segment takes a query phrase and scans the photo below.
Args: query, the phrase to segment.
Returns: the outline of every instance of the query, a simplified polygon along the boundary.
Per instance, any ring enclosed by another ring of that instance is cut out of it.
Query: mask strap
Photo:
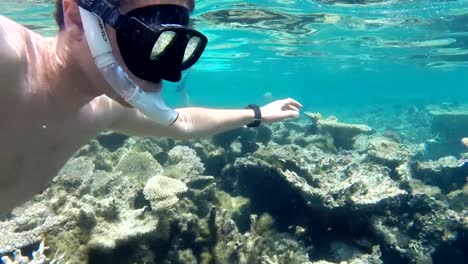
[[[121,29],[128,25],[130,18],[120,13],[120,11],[116,8],[114,4],[111,3],[106,0],[78,0],[78,5],[84,9],[96,15],[101,18],[104,23],[109,25],[116,29]]]

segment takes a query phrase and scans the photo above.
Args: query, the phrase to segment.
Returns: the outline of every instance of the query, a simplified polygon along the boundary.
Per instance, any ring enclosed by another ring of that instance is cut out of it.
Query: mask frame
[[[162,79],[175,82],[181,80],[181,72],[191,67],[198,61],[205,49],[208,42],[207,37],[200,32],[184,25],[174,24],[162,24],[149,26],[135,17],[122,14],[115,5],[108,0],[78,0],[78,5],[82,8],[92,13],[101,18],[104,23],[109,25],[115,29],[117,33],[117,42],[122,56],[129,70],[136,76],[144,80],[157,83]],[[168,32],[175,36],[171,41],[161,48],[161,44],[157,41]],[[189,57],[184,60],[184,55],[188,48],[193,48]],[[197,43],[194,48],[189,46],[191,39],[198,39]],[[162,6],[173,6],[173,8],[179,8],[186,9],[185,7],[174,5],[159,5]],[[155,50],[160,50],[157,57],[153,55]]]

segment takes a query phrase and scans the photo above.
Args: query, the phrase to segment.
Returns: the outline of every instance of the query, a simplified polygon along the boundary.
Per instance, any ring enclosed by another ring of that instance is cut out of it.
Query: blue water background
[[[290,97],[298,99],[307,111],[319,111],[332,114],[352,114],[370,106],[414,105],[435,104],[446,102],[468,103],[468,0],[450,1],[423,0],[419,1],[389,1],[385,4],[368,6],[356,4],[338,6],[326,1],[285,0],[279,1],[222,1],[198,1],[194,16],[196,28],[206,34],[210,40],[207,50],[201,60],[192,68],[186,81],[185,90],[190,99],[191,105],[213,107],[242,107],[249,103],[263,104],[275,99]],[[0,14],[11,18],[46,36],[53,36],[56,31],[52,15],[54,1],[50,0],[3,0],[0,4]],[[171,106],[182,106],[186,103],[180,93],[175,91],[177,84],[166,83],[164,93]],[[211,15],[227,14],[231,9],[239,13],[250,12],[247,16],[232,23],[232,17],[224,20],[214,20]],[[310,22],[307,17],[316,14],[328,14],[332,21],[339,17],[337,22]],[[263,19],[259,14],[265,11],[283,15],[281,19]],[[287,25],[294,20],[296,26]]]

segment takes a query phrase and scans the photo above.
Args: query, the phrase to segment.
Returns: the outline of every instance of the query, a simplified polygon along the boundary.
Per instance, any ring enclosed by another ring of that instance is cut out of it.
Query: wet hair
[[[56,0],[55,6],[55,10],[54,15],[56,22],[59,28],[59,30],[62,30],[65,26],[64,21],[63,4],[63,0]],[[195,7],[195,0],[188,0],[188,4],[190,12],[194,12],[193,11]],[[119,4],[120,0],[107,0],[116,2],[117,6]]]

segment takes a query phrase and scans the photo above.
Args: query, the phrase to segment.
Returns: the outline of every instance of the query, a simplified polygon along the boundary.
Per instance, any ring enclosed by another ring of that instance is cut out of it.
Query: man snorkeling
[[[199,59],[207,43],[206,37],[201,33],[189,27],[189,16],[195,5],[193,0],[57,0],[56,19],[60,29],[56,37],[45,38],[0,15],[0,216],[43,190],[64,164],[77,150],[101,132],[110,130],[134,136],[161,136],[182,139],[211,135],[245,125],[254,127],[260,124],[298,117],[301,104],[292,99],[277,100],[262,107],[251,105],[245,109],[224,109],[188,108],[172,109],[166,106],[160,94],[162,80],[177,82],[181,77],[181,72],[189,68]]]

